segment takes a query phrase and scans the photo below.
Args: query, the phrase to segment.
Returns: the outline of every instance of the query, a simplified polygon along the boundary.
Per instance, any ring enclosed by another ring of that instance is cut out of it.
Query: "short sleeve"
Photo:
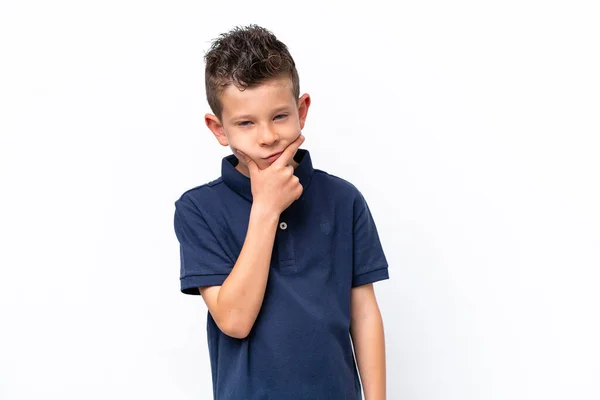
[[[352,286],[354,287],[382,280],[389,278],[388,265],[379,237],[376,226],[366,201],[360,191],[354,202],[353,249],[353,279]]]
[[[191,201],[183,197],[175,203],[174,226],[175,232],[180,245],[180,277],[181,291],[186,294],[200,295],[198,287],[220,285],[224,282],[234,265],[228,257],[198,209]]]

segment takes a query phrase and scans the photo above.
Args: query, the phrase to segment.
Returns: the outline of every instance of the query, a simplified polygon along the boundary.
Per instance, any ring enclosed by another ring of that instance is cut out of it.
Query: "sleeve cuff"
[[[201,295],[198,288],[204,286],[219,286],[223,284],[228,275],[226,274],[215,274],[213,275],[203,275],[187,276],[180,279],[181,285],[181,292],[185,294],[196,295]]]
[[[382,280],[389,279],[388,266],[372,271],[358,275],[353,277],[352,287],[360,286],[366,284],[371,283]]]

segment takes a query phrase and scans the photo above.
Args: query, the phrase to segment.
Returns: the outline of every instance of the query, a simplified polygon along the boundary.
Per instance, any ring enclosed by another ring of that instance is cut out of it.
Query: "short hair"
[[[232,84],[241,90],[258,85],[272,78],[287,77],[291,78],[293,94],[297,102],[299,95],[299,78],[294,61],[286,45],[277,39],[274,34],[264,28],[253,24],[243,27],[236,27],[228,32],[221,35],[213,41],[209,50],[205,55],[204,59],[206,64],[205,73],[205,85],[207,98],[210,108],[220,120],[223,109],[220,97],[225,88]]]

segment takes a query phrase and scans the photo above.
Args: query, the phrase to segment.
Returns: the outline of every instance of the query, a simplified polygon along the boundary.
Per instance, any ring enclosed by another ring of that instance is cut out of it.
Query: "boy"
[[[218,400],[288,399],[331,400],[361,399],[361,378],[366,400],[385,399],[385,358],[383,324],[372,283],[388,278],[388,266],[371,213],[361,193],[349,182],[313,168],[309,152],[298,148],[305,141],[302,133],[311,100],[308,94],[299,95],[299,80],[294,62],[286,46],[267,30],[253,25],[234,29],[215,40],[205,57],[207,98],[213,114],[206,114],[205,122],[221,145],[230,147],[233,153],[222,160],[222,176],[214,181],[187,191],[176,202],[174,225],[180,245],[181,269],[181,289],[183,293],[201,295],[208,308],[207,329],[214,398]]]

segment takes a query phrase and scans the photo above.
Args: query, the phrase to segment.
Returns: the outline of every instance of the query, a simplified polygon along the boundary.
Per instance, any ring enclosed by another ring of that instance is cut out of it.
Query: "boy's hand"
[[[252,196],[253,194],[253,205],[259,205],[268,210],[275,212],[279,215],[302,195],[303,188],[298,179],[294,174],[294,167],[289,164],[299,147],[304,141],[304,137],[302,134],[284,150],[278,159],[265,169],[261,170],[255,162],[246,155],[240,151],[237,151],[247,164],[250,173]]]

